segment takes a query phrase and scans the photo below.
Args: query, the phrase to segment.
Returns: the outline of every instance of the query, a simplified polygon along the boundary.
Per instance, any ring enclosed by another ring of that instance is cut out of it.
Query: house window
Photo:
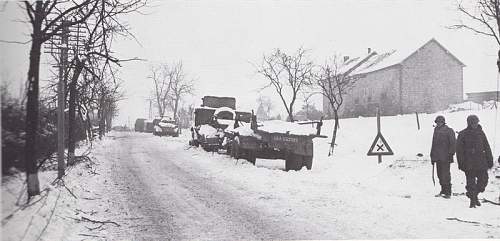
[[[372,99],[371,95],[367,97],[367,102],[371,102],[372,100]]]
[[[354,102],[355,104],[359,104],[359,98],[355,98]]]

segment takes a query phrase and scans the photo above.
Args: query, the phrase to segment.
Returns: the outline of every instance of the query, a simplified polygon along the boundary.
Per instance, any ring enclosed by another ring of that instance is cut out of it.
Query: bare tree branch
[[[274,52],[267,56],[263,55],[263,60],[260,66],[258,67],[257,72],[264,76],[270,83],[263,87],[265,88],[273,86],[276,92],[280,98],[288,114],[288,120],[294,122],[294,105],[298,97],[298,93],[302,91],[305,86],[310,86],[311,82],[313,63],[307,59],[307,51],[300,47],[294,54],[289,55],[278,49],[274,50]]]

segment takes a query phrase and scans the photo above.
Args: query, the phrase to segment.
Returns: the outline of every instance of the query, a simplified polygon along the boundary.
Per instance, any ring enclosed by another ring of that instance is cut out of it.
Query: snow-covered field
[[[91,157],[95,164],[91,170],[83,163],[68,171],[65,182],[76,198],[62,185],[48,185],[57,175],[53,172],[41,173],[42,188],[48,188],[43,195],[32,200],[32,205],[21,210],[15,204],[21,189],[22,179],[14,177],[2,180],[2,240],[36,240],[40,235],[42,240],[73,240],[107,238],[113,240],[121,229],[129,229],[134,222],[133,212],[117,199],[110,190],[128,188],[109,181],[114,170],[109,160],[109,150],[116,147],[123,138],[135,138],[149,145],[153,145],[178,158],[171,158],[171,162],[186,171],[192,171],[208,182],[222,186],[240,196],[239,200],[262,214],[262,220],[273,219],[291,224],[290,230],[298,230],[294,234],[278,233],[271,237],[282,239],[387,239],[428,238],[500,238],[500,206],[485,202],[480,208],[470,209],[465,194],[465,177],[454,162],[451,167],[453,196],[449,200],[433,197],[439,190],[439,184],[433,187],[429,157],[433,128],[433,121],[436,115],[445,114],[448,125],[458,132],[466,127],[466,115],[477,114],[494,152],[495,166],[489,171],[490,180],[485,192],[478,197],[498,202],[500,193],[499,165],[496,160],[500,154],[500,123],[494,110],[477,110],[448,113],[419,114],[421,130],[417,130],[416,115],[381,117],[382,133],[394,152],[394,156],[383,156],[383,163],[377,164],[377,157],[370,157],[366,154],[376,134],[376,118],[357,118],[341,120],[336,149],[333,155],[328,158],[329,138],[315,138],[313,170],[284,172],[284,160],[269,160],[257,159],[256,167],[242,160],[237,161],[227,156],[204,152],[201,148],[188,148],[189,131],[185,131],[180,138],[158,137],[142,133],[111,133],[109,137],[97,144]],[[333,121],[325,121],[322,134],[331,135]],[[86,218],[99,221],[113,221],[117,223],[96,223],[82,220]],[[213,239],[217,236],[208,236],[201,239]]]

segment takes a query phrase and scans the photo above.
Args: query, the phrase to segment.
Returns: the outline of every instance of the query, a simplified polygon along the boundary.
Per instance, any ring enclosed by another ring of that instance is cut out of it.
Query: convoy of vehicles
[[[258,123],[255,115],[251,112],[247,112],[236,109],[236,99],[231,97],[204,96],[202,100],[202,105],[194,109],[194,124],[191,128],[191,137],[189,145],[203,148],[207,151],[225,153],[237,159],[242,158],[255,165],[256,159],[285,159],[285,170],[301,170],[304,166],[310,171],[313,161],[313,138],[320,136],[322,121],[298,122],[292,123],[279,120],[267,121]],[[164,116],[153,120],[137,119],[135,125],[135,131],[153,133],[153,135],[179,137],[180,129],[176,121],[169,117]]]
[[[235,158],[243,158],[255,165],[256,158],[269,159],[285,159],[285,170],[299,170],[305,166],[309,171],[312,167],[313,155],[313,143],[312,139],[316,137],[322,137],[320,134],[322,121],[302,123],[293,123],[276,120],[257,124],[256,116],[249,112],[244,112],[235,110],[235,98],[221,97],[205,96],[201,107],[195,109],[195,123],[191,130],[192,138],[189,142],[190,145],[196,146],[200,146],[207,151],[217,151],[222,150],[229,154]],[[302,128],[301,124],[316,124],[316,129],[309,128],[309,131],[300,131],[308,128]]]

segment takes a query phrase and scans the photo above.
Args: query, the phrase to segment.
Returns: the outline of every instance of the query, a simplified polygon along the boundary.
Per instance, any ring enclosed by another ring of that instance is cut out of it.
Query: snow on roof
[[[366,61],[356,68],[351,74],[354,75],[360,74],[364,74],[387,68],[393,66],[400,64],[412,55],[428,44],[432,42],[436,43],[442,48],[453,58],[461,64],[465,65],[453,55],[436,40],[434,39],[429,40],[423,44],[421,43],[418,45],[409,45],[410,47],[405,47],[382,52],[377,52]]]
[[[465,110],[478,110],[482,109],[483,106],[480,104],[470,101],[465,101],[465,102],[454,104],[449,105],[448,109],[443,112],[455,112]]]

